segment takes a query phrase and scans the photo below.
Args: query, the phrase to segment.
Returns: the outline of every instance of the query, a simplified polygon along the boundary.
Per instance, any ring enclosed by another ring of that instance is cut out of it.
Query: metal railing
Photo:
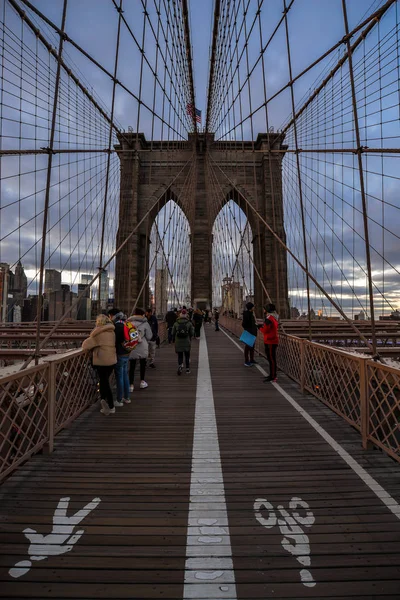
[[[90,363],[90,355],[82,350],[77,350],[64,353],[44,358],[43,363],[9,375],[0,379],[0,482],[20,465],[41,449],[52,452],[56,435],[73,421],[87,408],[99,399],[96,373]],[[161,344],[167,337],[166,322],[159,322],[159,336]]]
[[[281,334],[277,358],[279,368],[300,385],[301,390],[309,392],[343,418],[361,433],[362,445],[365,449],[372,444],[383,450],[400,463],[400,369],[378,363],[365,357],[285,334]],[[221,315],[220,324],[239,338],[243,330],[240,320]],[[262,333],[258,332],[255,349],[259,353],[265,356]]]
[[[53,449],[55,436],[84,410],[98,399],[97,379],[91,366],[89,354],[80,350],[44,359],[44,363],[17,372],[0,379],[0,481],[36,452],[46,447],[50,453]]]

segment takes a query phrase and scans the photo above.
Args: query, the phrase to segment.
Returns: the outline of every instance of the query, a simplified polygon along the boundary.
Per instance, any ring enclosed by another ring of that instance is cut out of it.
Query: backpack
[[[186,322],[182,323],[178,323],[178,327],[176,333],[176,337],[180,338],[182,338],[180,339],[189,337],[188,323]]]
[[[136,326],[130,321],[127,321],[125,324],[128,340],[123,343],[124,348],[128,350],[133,350],[140,342],[141,344],[142,338],[140,332]]]

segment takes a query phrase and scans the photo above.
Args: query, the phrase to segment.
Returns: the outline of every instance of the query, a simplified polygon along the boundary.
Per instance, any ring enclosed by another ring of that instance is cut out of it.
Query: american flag
[[[188,104],[187,105],[187,114],[193,117],[193,110],[195,116],[196,122],[201,124],[201,111],[195,107],[194,106],[194,105],[190,103]]]

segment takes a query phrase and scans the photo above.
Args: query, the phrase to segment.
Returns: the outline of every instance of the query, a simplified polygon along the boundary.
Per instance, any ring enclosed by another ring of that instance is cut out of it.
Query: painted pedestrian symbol
[[[101,501],[100,498],[95,498],[75,514],[69,517],[67,515],[67,510],[69,505],[70,497],[65,497],[60,499],[53,517],[53,527],[51,532],[47,535],[43,535],[30,528],[25,529],[23,532],[30,543],[28,550],[29,560],[20,561],[14,567],[9,570],[9,574],[14,578],[18,578],[28,573],[33,564],[33,561],[40,561],[52,556],[58,556],[71,551],[84,533],[82,529],[74,532],[75,527],[80,524],[83,519],[98,506]]]
[[[267,499],[257,499],[254,503],[254,509],[256,518],[261,525],[267,528],[271,528],[278,524],[281,533],[284,537],[281,543],[284,549],[296,557],[297,561],[304,567],[311,567],[310,549],[309,538],[304,532],[301,526],[311,527],[315,523],[315,518],[313,514],[309,509],[309,505],[299,497],[293,497],[289,503],[289,508],[291,512],[287,511],[282,505],[277,506],[277,510],[281,514],[278,518],[274,507]],[[308,569],[303,568],[300,572],[301,581],[305,587],[314,587],[316,584],[311,573]],[[305,511],[305,515],[300,515],[298,511],[299,508]]]

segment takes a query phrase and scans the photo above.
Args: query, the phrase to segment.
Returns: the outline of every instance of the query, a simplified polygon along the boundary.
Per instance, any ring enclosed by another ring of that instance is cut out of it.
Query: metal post
[[[48,440],[47,444],[45,448],[47,453],[52,453],[54,448],[55,416],[56,383],[56,363],[52,360],[48,365],[48,433]]]
[[[368,444],[369,424],[369,410],[367,377],[367,365],[365,359],[360,359],[360,383],[359,381],[360,389],[360,414],[361,426],[362,446],[364,450],[368,449],[369,443]]]
[[[300,385],[301,393],[304,393],[305,389],[305,362],[306,342],[305,340],[301,340],[300,345]]]

